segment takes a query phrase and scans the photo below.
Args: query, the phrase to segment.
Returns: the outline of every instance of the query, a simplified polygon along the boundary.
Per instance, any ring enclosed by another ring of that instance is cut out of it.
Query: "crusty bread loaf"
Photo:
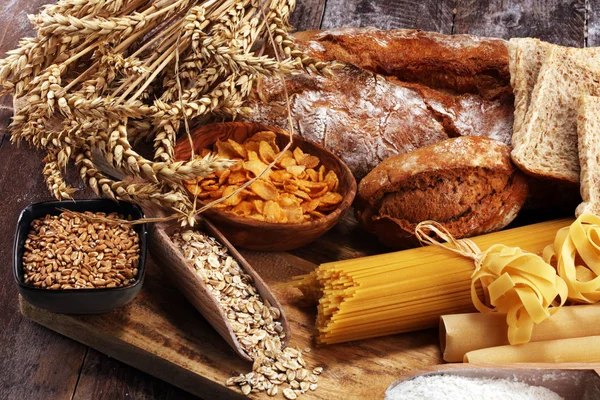
[[[600,97],[586,96],[582,96],[579,103],[577,124],[579,160],[581,169],[580,174],[580,191],[583,202],[577,207],[576,212],[577,217],[584,213],[591,213],[596,215],[600,215]]]
[[[347,28],[331,31],[313,31],[296,33],[299,47],[316,59],[324,61],[334,60],[359,65],[346,65],[342,70],[334,70],[331,76],[314,76],[303,74],[286,77],[286,87],[290,98],[295,132],[327,147],[343,159],[359,180],[386,157],[415,150],[420,147],[452,137],[463,136],[487,136],[509,143],[512,135],[513,103],[508,74],[508,55],[504,41],[499,39],[483,39],[466,35],[448,35],[410,30],[381,31],[371,28]],[[283,87],[279,78],[267,78],[259,84],[249,105],[253,110],[252,120],[287,128],[289,124]]]
[[[519,134],[513,137],[512,159],[521,169],[535,176],[557,179],[575,183],[579,182],[579,161],[577,147],[577,109],[579,96],[583,94],[600,95],[600,48],[577,49],[552,46],[547,55],[539,73],[538,79],[532,94],[529,106]]]
[[[295,75],[286,79],[287,90],[290,97],[295,133],[320,144],[331,150],[347,164],[357,179],[361,178],[384,159],[395,154],[407,152],[448,138],[443,126],[433,115],[431,110],[417,91],[392,84],[380,76],[350,65],[334,72],[334,77],[311,75]],[[257,90],[260,98],[250,103],[254,111],[251,120],[288,129],[287,109],[280,79],[268,79],[259,84]]]
[[[306,75],[297,75],[286,78],[287,91],[290,97],[295,132],[330,149],[347,164],[357,179],[361,178],[383,160],[393,155],[405,153],[450,137],[478,135],[485,134],[500,140],[509,140],[512,126],[512,100],[506,103],[486,101],[475,95],[451,96],[417,84],[392,83],[376,74],[349,65],[333,72],[333,77]],[[282,85],[280,79],[268,79],[258,85],[257,90],[258,95],[250,104],[254,111],[252,120],[281,127],[287,129],[289,124]]]
[[[430,88],[448,90],[458,93],[470,93],[479,95],[488,100],[504,95],[511,95],[508,55],[505,41],[500,39],[476,37],[469,35],[447,35],[438,33],[404,29],[390,30],[382,30],[368,28],[343,28],[325,31],[313,31],[299,32],[294,35],[300,48],[308,55],[319,60],[328,61],[336,60],[350,63],[384,76],[393,76],[404,82],[420,83]]]
[[[435,220],[441,223],[458,239],[501,229],[512,221],[524,203],[527,193],[526,177],[514,167],[510,159],[510,147],[498,141],[482,137],[460,137],[427,146],[410,153],[391,157],[381,163],[360,182],[355,203],[356,218],[367,230],[375,234],[384,243],[397,249],[415,244],[414,235],[415,225],[424,220]]]

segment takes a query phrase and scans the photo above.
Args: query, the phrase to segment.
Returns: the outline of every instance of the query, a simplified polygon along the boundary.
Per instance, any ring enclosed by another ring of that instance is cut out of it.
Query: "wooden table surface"
[[[28,148],[11,146],[7,129],[13,111],[9,97],[0,100],[0,211],[0,399],[192,399],[192,395],[22,318],[18,308],[17,293],[11,272],[12,240],[19,211],[31,203],[50,199],[42,178],[42,155]],[[470,0],[298,0],[292,24],[299,30],[324,29],[346,26],[373,26],[384,29],[415,28],[446,33],[464,33],[505,38],[531,36],[559,44],[579,47],[600,45],[600,1],[576,0],[535,0],[523,1],[501,0],[480,1]],[[315,263],[377,252],[381,248],[370,238],[365,238],[350,217],[309,249],[300,249],[294,253]],[[27,17],[50,0],[0,0],[0,58],[17,44],[19,38],[32,34]],[[350,245],[331,252],[332,244],[340,238]],[[92,197],[92,192],[79,185],[78,198]],[[67,174],[73,183],[79,182],[73,170]],[[148,268],[158,268],[150,259]]]

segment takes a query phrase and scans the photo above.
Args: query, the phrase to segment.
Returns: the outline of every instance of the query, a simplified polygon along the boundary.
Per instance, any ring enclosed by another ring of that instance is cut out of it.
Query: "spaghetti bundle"
[[[323,264],[309,275],[300,278],[296,286],[307,296],[319,296],[316,339],[318,343],[331,344],[429,328],[438,327],[440,315],[475,311],[471,293],[472,276],[474,271],[473,261],[460,255],[449,252],[444,248],[429,246],[387,254]],[[484,252],[496,243],[502,243],[508,246],[518,246],[525,252],[540,253],[548,243],[552,242],[557,230],[568,225],[572,220],[556,220],[484,235],[471,240]],[[479,298],[484,298],[483,287],[478,282],[474,289]]]

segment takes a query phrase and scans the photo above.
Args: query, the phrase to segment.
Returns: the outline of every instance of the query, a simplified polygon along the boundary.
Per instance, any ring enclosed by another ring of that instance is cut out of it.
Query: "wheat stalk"
[[[81,178],[97,195],[156,206],[170,210],[184,224],[192,223],[196,208],[183,187],[183,180],[193,179],[229,165],[229,161],[210,156],[183,161],[174,161],[174,147],[177,136],[193,122],[203,122],[215,117],[231,118],[250,112],[244,103],[258,80],[264,76],[280,75],[299,71],[326,72],[327,65],[310,59],[299,52],[289,34],[288,18],[295,6],[295,0],[59,0],[56,4],[44,6],[38,14],[29,18],[37,29],[37,37],[21,39],[17,49],[8,52],[6,58],[0,61],[0,94],[9,93],[22,100],[10,126],[13,142],[23,142],[47,152],[43,173],[49,190],[59,199],[70,198],[74,190],[65,183],[61,172],[69,162],[75,162]],[[140,155],[134,148],[135,142],[153,140],[154,154],[151,160]],[[112,178],[103,172],[103,162],[124,179]],[[102,164],[92,154],[104,157]]]
[[[63,178],[56,154],[50,153],[44,158],[45,167],[44,165],[43,173],[46,184],[49,190],[58,200],[71,199],[73,194],[76,190],[66,185]]]

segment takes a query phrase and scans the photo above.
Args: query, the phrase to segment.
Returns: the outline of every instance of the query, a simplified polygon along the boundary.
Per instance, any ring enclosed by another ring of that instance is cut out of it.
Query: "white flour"
[[[385,400],[512,400],[563,400],[562,397],[546,388],[503,379],[484,379],[447,375],[434,375],[430,376],[422,376],[403,382],[386,393]]]

